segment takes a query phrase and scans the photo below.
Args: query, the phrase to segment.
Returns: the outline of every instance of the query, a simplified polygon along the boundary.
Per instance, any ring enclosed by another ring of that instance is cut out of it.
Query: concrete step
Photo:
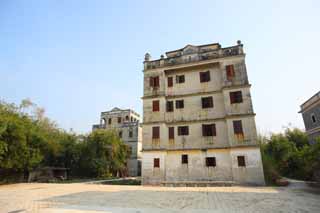
[[[235,185],[235,182],[233,181],[163,181],[162,183],[161,181],[161,186],[176,187],[208,187],[225,186],[231,186]]]

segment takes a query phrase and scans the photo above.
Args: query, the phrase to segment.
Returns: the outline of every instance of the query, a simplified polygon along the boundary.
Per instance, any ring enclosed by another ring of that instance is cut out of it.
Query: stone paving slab
[[[80,183],[72,184],[48,184],[32,183],[30,184],[17,184],[0,186],[0,213],[17,213],[28,212],[51,213],[55,212],[64,213],[86,212],[90,213],[111,212],[135,213],[156,212],[193,212],[197,213],[208,212],[301,212],[320,212],[320,192],[311,188],[253,187],[241,187],[237,186],[231,187],[180,187],[176,188],[172,187],[136,186],[124,186]]]

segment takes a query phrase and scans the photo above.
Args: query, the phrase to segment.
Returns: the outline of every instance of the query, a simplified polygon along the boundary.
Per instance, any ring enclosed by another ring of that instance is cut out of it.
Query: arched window
[[[102,118],[101,120],[101,124],[104,125],[106,124],[106,118]]]
[[[125,117],[126,121],[130,120],[129,119],[129,116],[128,115]]]

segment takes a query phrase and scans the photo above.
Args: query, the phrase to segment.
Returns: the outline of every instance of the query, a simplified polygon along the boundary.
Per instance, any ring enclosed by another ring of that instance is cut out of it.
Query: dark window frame
[[[177,100],[175,101],[176,109],[183,109],[184,107],[184,101],[182,98],[181,100]]]
[[[201,72],[199,73],[200,79],[200,83],[203,83],[211,81],[210,71],[204,71],[206,72]]]
[[[155,126],[153,127],[152,128],[152,139],[160,139],[160,126]]]
[[[216,157],[207,157],[205,158],[206,160],[206,167],[216,167]]]
[[[230,98],[230,103],[232,104],[243,103],[243,98],[242,91],[239,90],[239,91],[230,92],[229,94]]]
[[[185,83],[185,75],[176,75],[176,83],[178,84]]]
[[[169,87],[173,87],[173,77],[171,76],[170,75],[167,79],[168,88]]]
[[[173,112],[174,110],[174,101],[167,101],[166,106],[166,112]]]
[[[159,112],[160,110],[160,101],[158,100],[153,100],[152,103],[152,111],[155,112]]]
[[[311,115],[311,119],[312,123],[316,123],[317,121],[315,114],[312,113]]]
[[[178,136],[188,136],[189,134],[189,126],[178,126]]]
[[[214,107],[213,98],[212,96],[207,96],[209,97],[201,97],[202,108],[204,109],[208,108],[212,108]]]
[[[160,168],[160,158],[154,158],[153,164],[153,168]]]
[[[174,139],[174,127],[168,127],[168,136],[169,140],[172,139],[170,140]]]
[[[149,86],[153,88],[158,88],[159,86],[159,76],[153,76],[149,78]]]
[[[234,120],[233,122],[233,126],[234,134],[236,135],[240,135],[238,134],[242,135],[244,134],[243,129],[242,120]]]
[[[118,117],[118,123],[121,123],[122,122],[122,118],[120,117]]]
[[[188,155],[187,154],[183,154],[182,156],[181,154],[181,164],[188,164]]]
[[[217,135],[216,132],[216,125],[214,124],[202,124],[202,136],[207,137],[212,137]]]
[[[245,156],[237,156],[238,167],[246,167],[246,163]]]
[[[110,118],[109,117],[108,122],[109,125],[112,124],[112,119]]]

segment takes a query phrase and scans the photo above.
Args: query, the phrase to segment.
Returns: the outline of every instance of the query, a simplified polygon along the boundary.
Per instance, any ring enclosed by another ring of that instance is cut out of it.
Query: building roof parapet
[[[172,51],[166,53],[167,58],[162,57],[157,60],[150,60],[151,56],[148,52],[145,56],[144,66],[144,70],[156,69],[157,68],[189,63],[208,60],[226,57],[238,55],[244,55],[243,48],[243,44],[238,40],[237,45],[223,48],[221,48],[221,45],[217,43],[205,45],[196,46],[188,45],[181,49]]]

